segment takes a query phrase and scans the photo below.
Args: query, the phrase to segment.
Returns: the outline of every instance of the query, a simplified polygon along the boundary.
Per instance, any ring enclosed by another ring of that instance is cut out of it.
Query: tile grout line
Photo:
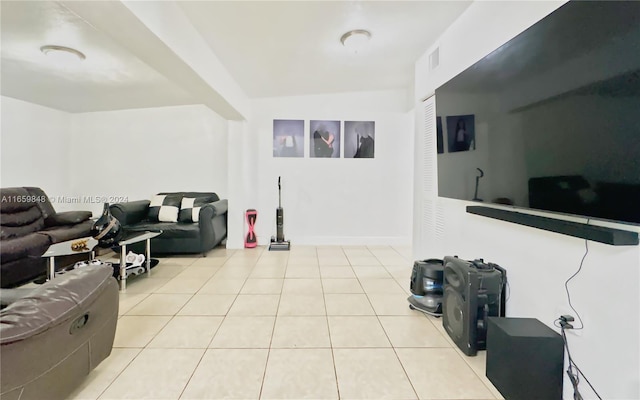
[[[180,309],[176,311],[163,327],[157,332],[154,336],[145,346],[143,350],[148,348],[151,349],[149,346],[153,341],[171,321],[175,319],[179,312],[194,298],[196,294],[202,287],[200,287],[197,291],[192,294],[190,298],[186,301]],[[202,361],[208,349],[205,348],[198,362],[193,370],[190,375],[184,386],[180,392],[178,399],[182,396],[193,376],[198,367]],[[187,268],[198,260],[194,260],[192,263],[186,266]],[[212,276],[216,274],[217,270]]]
[[[370,305],[374,311],[375,316],[383,331],[386,337],[397,360],[400,365],[405,376],[410,385],[415,396],[415,399],[419,399],[419,396],[415,387],[409,376],[409,375],[396,350],[396,348],[390,338],[388,333],[384,327],[380,319],[380,315],[375,313],[375,309],[368,296],[367,297],[368,302],[369,300]]]
[[[121,370],[113,380],[100,394],[97,398],[98,400],[108,389],[122,374],[144,350],[149,349],[153,349],[148,347],[149,345],[158,335],[175,317],[179,310],[175,314],[171,315],[167,321],[150,339],[138,352],[134,358]],[[127,315],[133,317],[161,317],[166,315]],[[157,294],[153,291],[149,293],[145,293],[148,295],[144,299],[139,302],[136,306],[149,297],[153,294]],[[121,347],[124,348],[132,348],[130,347]],[[189,299],[186,303],[184,304],[188,303]],[[180,309],[182,309],[183,305]],[[132,309],[136,307],[134,306]]]
[[[476,377],[482,384],[493,398],[493,399],[497,399],[496,395],[495,395],[493,390],[491,390],[484,381],[482,376],[479,375],[476,371],[467,361],[464,355],[460,352],[458,348],[452,346],[454,353],[460,357],[465,365],[471,370]]]
[[[148,347],[152,342],[172,320],[176,318],[181,310],[190,302],[204,285],[204,283],[198,290],[191,295],[191,296],[175,314],[173,314],[171,319],[163,326],[145,346],[144,349],[153,349]],[[203,349],[203,352],[199,360],[182,389],[178,398],[179,399],[181,398],[189,383],[193,377],[198,367],[201,363],[208,350],[208,347]],[[226,312],[222,321],[221,321],[213,335],[211,341],[213,338],[219,329],[223,322],[226,317]],[[211,279],[218,273],[222,266],[220,266],[213,275],[208,279]],[[187,268],[198,260],[194,260],[192,263],[186,266]],[[227,258],[223,264],[223,265],[227,262],[229,258]],[[230,309],[233,304],[233,301],[229,308]],[[235,303],[235,297],[234,300]]]
[[[219,330],[223,323],[226,319],[228,313],[228,309],[225,314],[215,330],[206,348],[202,349],[204,350],[202,354],[195,367],[191,373],[180,393],[178,399],[182,398],[183,395],[201,363],[208,351],[212,341]],[[211,279],[215,276],[222,266],[220,266],[216,271],[209,279]],[[205,286],[203,285],[200,289],[193,294],[192,298]],[[229,308],[230,309],[233,304],[233,301]],[[177,315],[177,312],[174,316],[174,319]],[[222,264],[226,263],[226,261]]]
[[[269,345],[267,349],[267,356],[265,362],[260,388],[258,396],[258,400],[262,398],[265,382],[270,355],[271,351],[271,347],[273,342],[273,338],[278,317],[278,313],[282,296],[282,292],[284,287],[284,276],[283,279],[283,287],[281,287],[275,314],[271,335]],[[287,257],[287,266],[288,264],[289,257]],[[286,275],[286,271],[287,267],[285,267],[285,277]]]
[[[100,393],[95,399],[98,400],[116,381],[123,373],[133,362],[140,354],[144,348],[145,347],[142,348],[135,348],[139,350],[138,351],[136,355],[120,370],[114,378]]]
[[[333,369],[338,400],[341,399],[339,383],[338,379],[337,370],[335,359],[335,355],[330,325],[329,321],[329,317],[326,302],[326,292],[325,294],[324,289],[322,277],[320,273],[320,281],[325,311],[325,317],[326,321],[330,347],[332,359]],[[319,256],[316,248],[316,253],[319,261]]]
[[[142,294],[146,295],[138,302],[134,305],[125,313],[118,315],[118,321],[121,317],[125,316],[129,316],[128,313],[145,300],[153,293],[133,293],[136,294]],[[120,292],[118,298],[120,302],[120,294],[121,296]]]

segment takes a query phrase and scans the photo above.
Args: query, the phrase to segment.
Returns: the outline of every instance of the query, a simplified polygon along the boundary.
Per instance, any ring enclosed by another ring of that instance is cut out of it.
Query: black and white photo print
[[[375,121],[345,121],[345,141],[344,158],[374,158],[375,138]]]

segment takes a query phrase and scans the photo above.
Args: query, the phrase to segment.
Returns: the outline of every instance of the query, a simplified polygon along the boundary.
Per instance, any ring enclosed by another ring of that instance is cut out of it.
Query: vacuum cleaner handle
[[[279,197],[279,208],[281,208],[281,178],[279,175],[278,179],[278,183]]]

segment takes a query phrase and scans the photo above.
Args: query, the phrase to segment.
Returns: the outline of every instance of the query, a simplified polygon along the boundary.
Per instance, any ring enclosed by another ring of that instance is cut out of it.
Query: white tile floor
[[[239,250],[214,249],[205,257],[195,255],[162,258],[150,277],[142,276],[128,281],[127,292],[120,295],[120,315],[112,354],[95,369],[69,399],[467,399],[480,400],[502,398],[484,375],[484,351],[476,357],[466,357],[454,346],[442,327],[441,320],[410,310],[406,299],[409,294],[408,284],[412,266],[409,249],[388,246],[314,247],[293,246],[290,252],[270,252],[263,248]]]

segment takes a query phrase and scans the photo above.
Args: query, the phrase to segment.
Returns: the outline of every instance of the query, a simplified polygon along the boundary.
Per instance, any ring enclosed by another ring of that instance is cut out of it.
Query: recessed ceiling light
[[[41,52],[47,56],[47,57],[51,57],[57,60],[61,60],[75,62],[84,60],[86,57],[83,53],[75,49],[69,47],[54,45],[45,45],[40,48]]]
[[[352,30],[343,34],[340,40],[343,45],[347,48],[356,53],[364,49],[364,48],[368,43],[371,38],[371,34],[369,31],[362,29],[355,29],[357,30]]]

